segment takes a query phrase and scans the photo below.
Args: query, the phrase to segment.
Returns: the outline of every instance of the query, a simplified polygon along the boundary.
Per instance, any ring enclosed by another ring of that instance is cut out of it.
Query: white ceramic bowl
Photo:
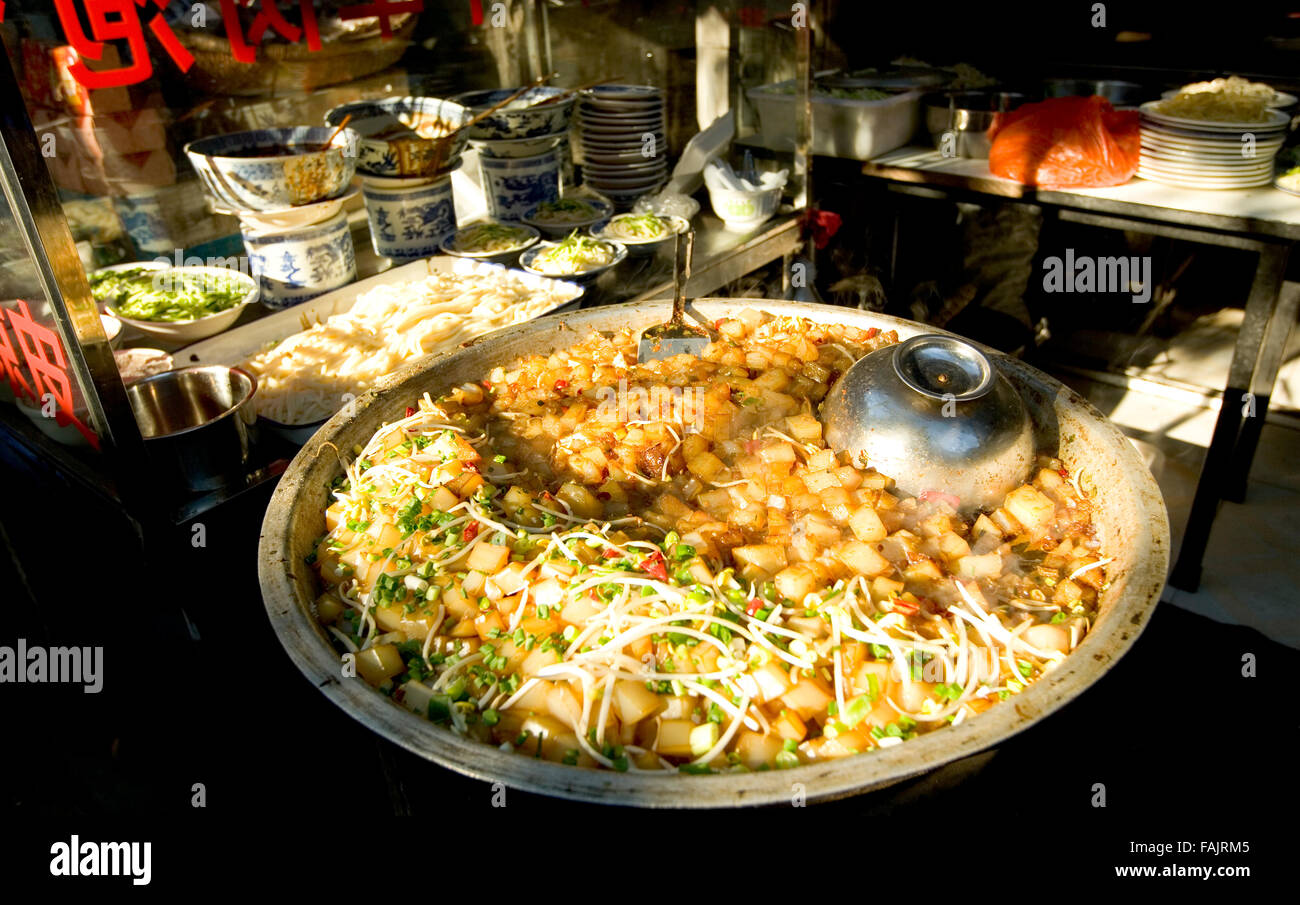
[[[440,243],[440,250],[449,255],[466,259],[494,263],[504,263],[515,260],[520,253],[534,245],[540,240],[540,233],[533,227],[517,223],[500,224],[516,228],[528,234],[528,238],[516,247],[501,251],[485,251],[479,252],[461,251],[454,249],[454,242],[461,233],[483,223],[467,224]]]
[[[345,203],[357,195],[358,189],[350,186],[344,193],[334,198],[310,204],[273,211],[257,211],[235,212],[243,222],[260,231],[288,230],[305,228],[331,219],[341,211]]]
[[[562,130],[561,132],[529,138],[494,140],[476,140],[469,142],[482,156],[501,159],[512,159],[532,157],[543,154],[556,148],[568,133]]]
[[[580,201],[590,206],[592,210],[591,216],[575,221],[559,221],[545,219],[546,213],[540,209],[553,202],[546,202],[529,210],[521,219],[524,223],[537,229],[548,238],[562,238],[574,230],[584,230],[601,224],[613,215],[613,206],[603,199],[592,197],[574,197],[563,200]]]
[[[597,238],[622,244],[627,247],[629,254],[637,256],[654,254],[661,247],[673,241],[676,235],[689,229],[689,222],[682,218],[672,216],[661,218],[668,221],[670,229],[666,235],[660,237],[641,239],[625,236],[617,232],[619,220],[627,218],[641,216],[636,214],[619,214],[602,226],[591,230],[591,234]]]
[[[715,214],[723,220],[728,230],[737,231],[750,229],[770,219],[776,211],[783,189],[779,188],[754,191],[719,189],[709,188],[710,201]]]
[[[126,317],[109,306],[105,309],[123,323],[150,337],[162,340],[172,344],[183,345],[210,337],[228,328],[238,319],[244,308],[258,299],[260,290],[257,280],[252,276],[228,268],[204,266],[188,266],[176,268],[167,268],[166,278],[190,274],[230,280],[244,285],[246,289],[244,296],[237,304],[223,311],[190,321],[149,321]]]
[[[580,282],[587,282],[595,279],[601,274],[616,266],[628,256],[628,248],[623,244],[609,240],[601,240],[614,249],[614,258],[607,264],[574,273],[548,273],[533,267],[536,258],[546,250],[559,244],[555,242],[544,242],[533,246],[523,252],[520,257],[519,266],[525,271],[536,275],[553,279],[562,279]]]
[[[101,314],[100,317],[107,339],[111,347],[115,348],[119,340],[123,327],[123,323],[118,317],[108,314]]]

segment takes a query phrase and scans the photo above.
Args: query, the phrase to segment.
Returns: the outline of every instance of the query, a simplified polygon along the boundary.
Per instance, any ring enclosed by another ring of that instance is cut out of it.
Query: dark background
[[[1162,604],[1131,652],[1083,696],[994,751],[890,789],[802,810],[655,814],[561,802],[511,790],[505,812],[492,808],[490,788],[419,759],[373,735],[327,701],[297,672],[269,628],[255,578],[257,530],[270,490],[260,491],[204,517],[208,547],[192,548],[189,525],[142,539],[115,507],[69,485],[15,446],[0,444],[0,463],[9,479],[0,495],[0,587],[5,615],[0,644],[105,645],[104,691],[88,696],[78,687],[0,685],[0,817],[10,844],[0,848],[0,868],[11,887],[48,879],[49,844],[79,832],[83,838],[152,840],[155,886],[213,884],[271,870],[282,883],[311,884],[380,876],[380,888],[428,892],[447,863],[483,883],[526,876],[604,895],[618,888],[586,883],[587,871],[623,858],[624,883],[667,872],[687,895],[720,895],[729,883],[757,887],[768,871],[793,876],[810,893],[846,874],[866,893],[952,892],[947,882],[985,880],[988,893],[1038,897],[1113,878],[1113,865],[1174,861],[1129,853],[1130,841],[1249,841],[1250,854],[1184,857],[1180,863],[1249,864],[1257,878],[1296,869],[1290,855],[1300,654],[1245,628],[1224,626]],[[1107,3],[1108,35],[1088,26],[1090,2],[959,5],[841,3],[831,33],[856,66],[910,53],[935,62],[965,60],[1009,77],[1059,75],[1103,66],[1176,70],[1225,69],[1295,78],[1295,52],[1268,38],[1300,39],[1300,23],[1279,4],[1216,5],[1205,13],[1184,4]],[[1150,32],[1149,41],[1116,44],[1114,31]],[[191,807],[193,783],[206,786],[206,809]],[[1093,783],[1106,784],[1106,808],[1092,807]],[[1257,678],[1240,674],[1245,653],[1257,657]],[[825,853],[841,846],[854,852],[848,863]],[[394,814],[415,818],[395,828],[383,819]],[[87,890],[127,881],[84,880]],[[1214,880],[1213,890],[1232,890],[1233,880]]]

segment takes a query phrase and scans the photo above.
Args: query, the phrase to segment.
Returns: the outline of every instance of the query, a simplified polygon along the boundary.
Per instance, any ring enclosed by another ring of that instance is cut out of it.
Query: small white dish
[[[629,254],[636,256],[655,254],[659,248],[672,241],[676,235],[689,229],[689,222],[682,218],[670,216],[660,218],[668,223],[668,230],[664,235],[647,238],[640,238],[628,235],[621,230],[620,225],[622,221],[647,216],[640,214],[619,214],[602,226],[591,230],[591,234],[597,238],[621,244],[627,247]]]
[[[560,243],[554,242],[543,242],[527,249],[521,254],[519,262],[521,269],[538,276],[554,279],[571,280],[577,282],[588,282],[621,263],[628,255],[628,248],[621,243],[602,239],[600,241],[611,247],[615,255],[609,263],[574,273],[548,273],[536,268],[534,264],[538,256]]]

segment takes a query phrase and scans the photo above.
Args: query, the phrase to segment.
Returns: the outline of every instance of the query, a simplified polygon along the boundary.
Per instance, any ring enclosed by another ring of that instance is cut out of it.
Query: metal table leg
[[[1266,332],[1258,364],[1251,385],[1251,405],[1242,426],[1224,494],[1224,500],[1240,503],[1244,502],[1248,477],[1267,413],[1270,399],[1300,307],[1300,283],[1286,282],[1283,286]]]
[[[1262,348],[1283,283],[1289,251],[1289,246],[1269,245],[1260,250],[1259,266],[1250,293],[1235,348],[1217,422],[1203,465],[1177,560],[1169,580],[1169,585],[1187,591],[1195,591],[1199,586],[1203,559],[1218,506],[1227,485],[1243,417],[1243,404],[1258,368]]]

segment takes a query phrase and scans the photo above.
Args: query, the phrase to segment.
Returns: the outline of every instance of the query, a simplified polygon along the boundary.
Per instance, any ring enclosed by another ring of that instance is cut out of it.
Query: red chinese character
[[[75,417],[72,384],[66,371],[67,364],[62,345],[56,333],[32,319],[27,304],[21,300],[16,301],[17,308],[7,310],[9,323],[17,338],[27,366],[35,383],[35,398],[43,402],[47,392],[52,395],[58,406],[55,419],[59,426],[73,425],[94,448],[99,448],[98,436]]]
[[[131,57],[130,64],[119,69],[94,71],[79,60],[68,68],[75,79],[87,89],[100,89],[136,84],[148,78],[153,72],[144,36],[140,7],[148,14],[148,27],[180,69],[186,72],[194,62],[192,55],[183,47],[162,18],[161,12],[168,4],[168,0],[83,0],[92,36],[88,37],[84,32],[73,0],[53,0],[67,39],[79,56],[95,60],[101,60],[105,42],[126,39]]]
[[[389,16],[411,13],[423,13],[423,0],[371,0],[369,2],[354,6],[342,7],[338,16],[343,20],[351,20],[374,17],[379,19],[382,38],[389,39],[393,36]]]
[[[221,0],[222,16],[233,57],[240,62],[253,63],[256,57],[256,45],[260,43],[268,28],[292,43],[297,43],[305,32],[309,51],[321,50],[319,32],[312,0],[298,0],[302,23],[301,27],[294,25],[284,18],[275,0],[260,0],[260,8],[253,20],[245,40],[238,14],[238,7],[251,8],[258,0]]]
[[[21,363],[10,339],[8,331],[0,322],[0,361],[11,388],[16,396],[26,396],[32,399],[37,399],[37,394],[31,388],[21,367]]]

